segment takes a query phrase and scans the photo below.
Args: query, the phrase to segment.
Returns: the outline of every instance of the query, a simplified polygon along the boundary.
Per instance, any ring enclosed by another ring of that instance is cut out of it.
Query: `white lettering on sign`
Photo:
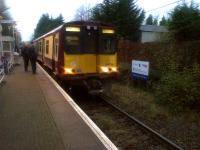
[[[140,74],[141,75],[148,76],[149,74],[149,62],[145,61],[141,61],[133,60],[132,63],[132,73]]]

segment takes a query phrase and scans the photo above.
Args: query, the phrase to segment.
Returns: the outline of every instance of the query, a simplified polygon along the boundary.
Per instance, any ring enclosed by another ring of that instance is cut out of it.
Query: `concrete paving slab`
[[[0,88],[0,150],[65,150],[93,150],[118,149],[108,139],[105,135],[101,133],[91,120],[88,121],[88,117],[83,115],[81,110],[77,111],[77,107],[71,99],[66,100],[68,96],[59,91],[59,88],[53,84],[51,80],[47,78],[47,76],[39,67],[37,74],[34,75],[30,72],[23,72],[23,65],[21,65],[16,67],[12,73],[6,77],[6,84]],[[92,128],[87,124],[93,124]]]

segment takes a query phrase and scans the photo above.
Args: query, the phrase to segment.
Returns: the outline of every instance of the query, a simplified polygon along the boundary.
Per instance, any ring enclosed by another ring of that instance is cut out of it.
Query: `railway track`
[[[157,132],[149,127],[145,124],[136,118],[132,116],[126,112],[121,109],[110,102],[109,101],[111,98],[103,94],[101,94],[95,98],[93,97],[92,103],[94,103],[92,107],[97,106],[98,104],[96,105],[96,100],[98,101],[102,101],[110,107],[114,109],[114,110],[118,112],[130,120],[135,124],[137,125],[137,128],[139,127],[140,129],[135,129],[138,130],[142,130],[149,135],[153,136],[152,140],[153,139],[155,139],[161,143],[161,147],[163,147],[160,149],[167,149],[178,150],[183,150],[183,148],[182,148],[167,138]],[[83,99],[83,102],[86,102],[86,100],[88,97],[86,96],[87,98],[82,98],[86,95],[85,92],[81,91],[81,95],[78,91],[78,94],[76,93],[77,91],[74,91],[75,94],[70,93],[72,94],[71,95],[85,112],[90,116],[91,116],[90,110],[87,109],[87,106],[86,107],[82,105],[88,105],[86,104],[88,103],[84,104],[82,102]],[[64,90],[68,92],[68,88],[65,87],[65,84],[58,83],[62,86],[62,87]],[[46,68],[46,70],[50,75],[50,73]],[[100,106],[105,108],[105,105],[102,106]],[[96,109],[98,109],[98,107],[93,108]],[[160,148],[154,148],[159,150]],[[52,73],[51,76],[53,76]],[[58,79],[57,82],[59,82]],[[93,121],[95,121],[94,118]],[[150,149],[152,149],[151,147]],[[112,141],[112,138],[111,139]]]
[[[101,96],[100,94],[100,98],[105,102],[118,111],[126,116],[132,121],[147,132],[149,133],[164,144],[170,149],[177,150],[183,150],[183,148],[182,148],[170,140],[154,130],[136,118],[132,116],[126,112],[121,109],[110,102],[109,103],[109,99],[111,99],[111,98],[107,96],[102,94]]]

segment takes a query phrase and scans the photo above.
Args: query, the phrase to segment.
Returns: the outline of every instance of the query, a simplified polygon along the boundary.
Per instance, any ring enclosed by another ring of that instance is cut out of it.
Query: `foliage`
[[[186,106],[190,106],[192,108],[198,108],[199,105],[200,107],[200,99],[199,101],[200,93],[200,75],[199,77],[200,71],[200,65],[196,64],[194,64],[192,68],[186,68],[181,72],[174,71],[172,72],[166,72],[162,77],[160,81],[155,87],[155,92],[158,102],[166,104],[168,104],[174,108],[175,109],[180,109]]]
[[[82,21],[83,20],[88,21],[86,20],[90,20],[91,16],[91,9],[89,5],[85,6],[87,5],[83,5],[77,9],[76,12],[74,19],[75,20],[81,20]]]
[[[149,25],[153,25],[153,17],[151,13],[146,20],[146,23],[144,24]]]
[[[165,26],[169,23],[168,22],[165,17],[164,15],[159,23],[160,26]]]
[[[156,17],[154,18],[151,13],[147,18],[145,24],[148,25],[158,25],[158,19]]]
[[[136,6],[135,1],[136,0],[104,0],[103,2],[95,6],[92,11],[92,20],[101,21],[107,23],[111,23],[115,25],[117,29],[117,34],[118,32],[119,36],[130,40],[136,41],[139,39],[140,33],[139,35],[139,30],[140,26],[144,19],[144,11]]]
[[[158,25],[158,19],[156,18],[154,18],[153,23],[153,25]]]
[[[5,1],[6,0],[0,0],[0,14],[1,18],[7,20],[11,19],[11,17],[8,10],[9,9],[6,4]]]
[[[185,3],[183,3],[179,5],[170,13],[169,28],[170,31],[173,39],[174,39],[177,41],[199,40],[200,38],[200,27],[199,29],[200,23],[200,11],[197,4],[191,2],[190,6]]]
[[[44,34],[57,27],[60,25],[62,25],[64,22],[63,16],[61,14],[57,17],[55,19],[51,17],[50,18],[48,14],[43,14],[39,20],[35,30],[34,33],[34,38],[36,38]]]
[[[166,104],[169,104],[165,106],[172,106],[173,109],[178,110],[188,108],[200,107],[200,102],[198,97],[200,93],[200,48],[199,50],[200,41],[194,41],[190,42],[170,43],[152,43],[140,44],[140,46],[133,44],[120,45],[119,55],[126,56],[128,61],[124,61],[123,58],[125,57],[119,57],[120,61],[129,62],[129,65],[122,64],[120,70],[121,75],[119,79],[125,83],[129,83],[133,85],[138,88],[142,88],[143,90],[147,90],[154,93],[158,102]],[[149,75],[150,79],[145,83],[139,82],[141,81],[132,82],[132,79],[130,78],[131,70],[131,59],[141,60],[145,60],[150,61],[150,71]]]
[[[6,0],[0,0],[0,19],[6,20],[10,20],[12,19],[8,10],[9,10],[9,9],[6,4],[5,1]],[[13,31],[12,27],[13,28],[11,24],[2,24],[2,30],[3,28],[2,33],[2,35],[10,35],[12,36],[13,35]]]
[[[189,42],[169,44],[162,44],[161,49],[153,52],[155,61],[156,65],[154,67],[159,70],[161,75],[158,80],[153,80],[153,84],[155,88],[153,89],[155,93],[157,101],[161,103],[167,104],[176,110],[180,110],[186,107],[194,108],[198,108],[200,106],[200,102],[198,97],[200,96],[200,59],[200,51],[198,50],[199,41],[194,42]]]

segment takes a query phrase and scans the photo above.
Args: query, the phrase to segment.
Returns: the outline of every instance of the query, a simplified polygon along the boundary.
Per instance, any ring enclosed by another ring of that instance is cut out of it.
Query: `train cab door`
[[[98,31],[99,33],[97,26],[86,26],[83,30],[84,35],[83,39],[84,43],[83,41],[83,46],[84,60],[85,60],[83,64],[84,65],[83,68],[85,69],[85,73],[96,73],[97,71],[97,56],[96,56],[98,49]]]
[[[112,28],[105,27],[101,29],[100,34],[99,41],[100,44],[98,54],[98,72],[101,73],[105,73],[116,72],[117,70],[117,55],[116,51],[117,47],[117,41],[115,33],[115,30]]]

